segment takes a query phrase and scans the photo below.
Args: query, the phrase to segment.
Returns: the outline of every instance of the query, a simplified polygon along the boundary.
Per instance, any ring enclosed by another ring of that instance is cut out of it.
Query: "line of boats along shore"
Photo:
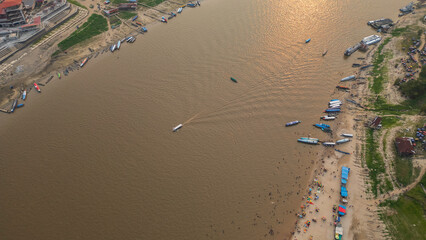
[[[334,146],[345,143],[349,142],[353,135],[349,133],[342,133],[341,136],[345,138],[340,139],[335,142],[327,141],[320,141],[318,138],[306,137],[300,137],[297,141],[302,143],[309,144],[317,145],[321,142],[325,146]],[[343,103],[338,99],[333,99],[329,101],[327,109],[323,112],[328,114],[319,118],[322,120],[331,121],[336,120],[336,115],[341,112],[341,107]],[[323,123],[312,124],[316,127],[327,133],[331,133],[332,131],[330,125]],[[301,121],[297,120],[295,121],[289,122],[284,125],[287,127],[289,127],[297,125],[301,123]],[[335,149],[338,151],[345,154],[350,154],[345,152]]]

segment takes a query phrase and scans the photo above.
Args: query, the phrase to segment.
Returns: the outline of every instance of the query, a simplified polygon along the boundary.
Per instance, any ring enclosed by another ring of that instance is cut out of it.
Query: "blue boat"
[[[324,112],[328,113],[331,112],[339,112],[342,110],[339,108],[328,108],[330,109],[326,109]]]
[[[303,137],[300,138],[296,141],[309,144],[318,144],[319,140],[320,139],[315,138]]]
[[[19,104],[15,107],[18,108],[23,107],[25,105],[22,103],[20,104]]]
[[[322,123],[320,124],[314,124],[314,126],[322,129],[326,128],[330,128],[330,125],[329,125]]]
[[[143,32],[147,32],[147,28],[145,27],[143,27],[141,28]]]
[[[137,15],[133,17],[132,20],[133,21],[135,21],[138,17],[138,15]]]
[[[298,120],[294,121],[291,122],[287,123],[286,122],[286,127],[296,125],[302,122]]]
[[[310,38],[306,40],[305,43],[309,43],[311,40],[311,38]]]
[[[195,8],[196,6],[196,4],[192,3],[188,3],[187,6],[190,7]]]

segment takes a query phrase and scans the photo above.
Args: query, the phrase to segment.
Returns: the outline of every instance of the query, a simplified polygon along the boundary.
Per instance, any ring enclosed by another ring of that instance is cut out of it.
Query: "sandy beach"
[[[296,223],[294,235],[291,239],[295,240],[308,239],[334,239],[337,213],[332,208],[341,204],[346,206],[346,213],[341,219],[341,224],[344,230],[343,239],[386,239],[387,233],[386,227],[379,217],[380,210],[378,205],[385,199],[395,199],[401,194],[412,188],[421,180],[426,168],[424,161],[415,161],[416,166],[421,169],[419,176],[413,183],[406,187],[397,189],[380,195],[376,198],[368,190],[369,173],[367,167],[362,162],[362,149],[365,142],[365,125],[375,116],[373,112],[367,111],[350,103],[345,101],[343,111],[335,121],[333,131],[333,139],[340,139],[340,133],[353,133],[354,135],[350,142],[343,145],[337,145],[336,148],[352,154],[347,155],[336,152],[333,148],[326,149],[321,157],[321,164],[314,173],[314,178],[302,200],[298,214],[303,214]],[[403,37],[395,37],[385,46],[384,50],[392,51],[393,57],[386,63],[390,69],[388,73],[389,79],[385,84],[385,95],[388,102],[395,104],[401,103],[405,99],[393,84],[397,78],[401,78],[404,73],[398,68],[392,67],[407,55],[396,48]],[[363,105],[368,104],[368,98],[372,96],[367,82],[360,85],[361,79],[367,79],[370,75],[368,70],[357,72],[358,80],[350,84],[350,92],[343,92],[335,90],[331,98],[337,98],[343,101],[346,97],[352,99]],[[396,23],[392,28],[399,28],[415,24],[422,24],[418,18],[426,13],[425,8],[416,9],[416,14],[409,14],[396,19]],[[340,190],[340,182],[342,165],[351,169],[347,185],[348,195],[348,204],[341,203]],[[372,64],[373,56],[378,46],[371,46],[361,64],[365,65]],[[391,134],[382,136],[387,137],[388,149],[392,148],[393,141],[395,134],[401,127],[393,128]],[[419,120],[422,116],[403,116],[413,122]],[[386,158],[387,171],[391,171],[390,157]],[[385,152],[381,149],[383,156],[391,155],[393,151]],[[385,34],[383,39],[391,35]],[[424,45],[424,34],[422,40]]]

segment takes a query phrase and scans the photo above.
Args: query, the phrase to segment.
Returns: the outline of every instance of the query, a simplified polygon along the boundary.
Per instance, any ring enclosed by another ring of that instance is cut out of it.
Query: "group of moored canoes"
[[[343,103],[338,99],[333,99],[329,101],[328,106],[329,108],[324,111],[330,113],[335,114],[340,112],[340,108]],[[336,145],[345,143],[350,141],[350,139],[348,139],[353,137],[353,134],[345,133],[343,133],[340,135],[347,138],[340,139],[335,142],[327,141],[321,143],[325,146],[336,146]],[[302,137],[297,140],[297,141],[303,143],[316,145],[320,143],[321,141],[317,138],[307,137]],[[312,125],[320,129],[325,132],[330,133],[332,132],[331,127],[330,125],[323,123],[317,123]],[[328,121],[337,119],[335,115],[327,115],[325,116],[320,117],[321,120],[326,120]],[[293,126],[298,124],[302,122],[298,120],[295,121],[292,121],[285,124],[286,127]]]

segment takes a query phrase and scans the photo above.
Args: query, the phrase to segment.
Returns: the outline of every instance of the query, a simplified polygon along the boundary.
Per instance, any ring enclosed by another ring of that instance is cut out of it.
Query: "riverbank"
[[[414,159],[414,167],[418,167],[417,175],[410,177],[410,187],[399,186],[395,173],[399,170],[394,164],[394,144],[395,132],[400,131],[402,125],[413,127],[426,119],[418,115],[419,105],[416,111],[409,106],[394,109],[408,110],[415,116],[408,116],[402,115],[402,120],[395,126],[394,122],[383,122],[384,128],[381,139],[379,131],[373,132],[375,137],[368,143],[368,134],[370,121],[376,116],[383,114],[383,108],[378,108],[375,99],[382,98],[389,104],[398,105],[407,100],[393,83],[398,79],[402,79],[405,73],[394,65],[407,55],[400,51],[404,43],[404,36],[389,33],[383,35],[383,40],[375,47],[368,52],[360,65],[374,65],[376,70],[359,71],[357,75],[358,80],[350,85],[350,92],[334,92],[331,98],[343,99],[348,98],[354,100],[361,105],[357,106],[345,101],[344,113],[340,114],[333,130],[336,134],[332,137],[337,138],[342,133],[354,133],[354,139],[342,147],[337,147],[352,155],[344,155],[327,149],[321,157],[322,163],[317,169],[314,179],[308,187],[307,194],[303,197],[299,213],[302,217],[297,221],[292,239],[333,239],[335,235],[335,227],[337,223],[343,225],[343,239],[385,239],[389,234],[390,225],[385,225],[382,214],[383,210],[380,203],[387,199],[395,199],[399,195],[415,186],[421,180],[426,168],[425,163]],[[424,8],[417,8],[414,14],[409,14],[399,18],[393,29],[403,29],[408,26],[417,25],[424,30],[424,23],[420,20],[426,12]],[[346,186],[348,191],[347,205],[341,201],[340,179],[342,166],[350,168],[349,179]],[[378,170],[376,165],[371,166],[365,153],[377,147],[376,155],[383,156],[383,163],[379,163],[382,170]],[[346,206],[346,214],[336,222],[337,213],[333,211],[333,207],[340,205]],[[421,34],[422,47],[425,43],[424,34]],[[367,83],[364,79],[368,79]],[[388,131],[392,131],[391,135]]]
[[[108,21],[108,30],[89,39],[77,44],[72,44],[73,46],[65,51],[61,51],[57,45],[65,39],[74,32],[74,28],[58,29],[59,35],[55,31],[48,36],[52,35],[56,37],[43,38],[38,42],[21,51],[22,53],[4,63],[8,68],[1,73],[2,79],[2,83],[0,86],[0,108],[4,109],[8,109],[11,105],[14,99],[19,99],[25,89],[30,94],[34,82],[41,83],[41,88],[45,84],[60,78],[64,78],[73,71],[81,69],[80,64],[83,59],[87,58],[92,61],[100,55],[110,51],[105,51],[108,47],[127,36],[136,36],[141,35],[140,26],[136,27],[132,25],[131,19],[121,19],[121,26],[113,28]],[[185,5],[188,1],[184,0],[168,1],[166,0],[152,8],[141,6],[137,11],[133,11],[134,14],[139,16],[137,21],[149,29],[154,24],[161,24],[161,17],[166,12],[175,12],[180,6]],[[90,8],[90,5],[97,4],[101,6],[105,6],[104,1],[98,0],[89,2],[83,1],[79,3],[82,8],[80,12],[87,12],[85,20],[90,16],[102,14],[101,10],[97,8]],[[75,26],[82,25],[76,21]]]

